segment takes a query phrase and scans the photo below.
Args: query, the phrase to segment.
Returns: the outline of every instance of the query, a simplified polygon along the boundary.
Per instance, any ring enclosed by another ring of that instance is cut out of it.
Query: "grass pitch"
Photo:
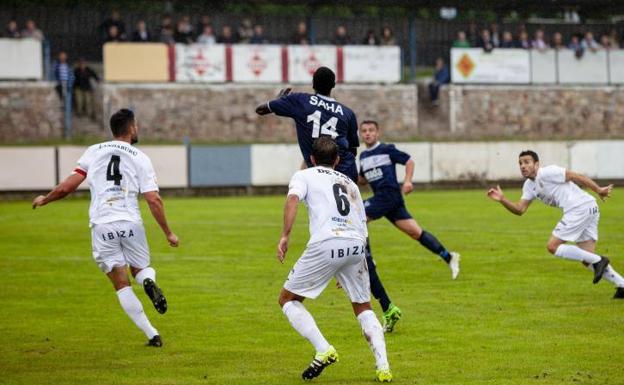
[[[306,210],[301,206],[286,265],[279,265],[274,254],[281,226],[283,197],[165,199],[170,224],[181,240],[181,248],[171,249],[146,209],[144,216],[158,281],[170,301],[167,315],[157,314],[138,285],[133,285],[151,321],[160,330],[165,346],[161,349],[144,347],[145,338],[122,311],[110,283],[91,259],[86,200],[67,200],[33,211],[29,202],[0,202],[0,384],[301,384],[300,374],[312,357],[314,349],[291,328],[277,305],[277,295],[287,274],[308,240]],[[404,317],[386,340],[396,384],[624,384],[624,302],[610,299],[615,289],[607,282],[591,285],[591,273],[578,264],[549,256],[544,246],[560,213],[535,202],[524,217],[517,218],[486,198],[484,191],[434,191],[412,193],[407,199],[408,207],[420,224],[439,238],[449,248],[462,252],[462,270],[458,281],[450,281],[450,272],[443,262],[383,220],[370,224],[371,243],[381,277],[394,302],[404,310]],[[313,382],[320,384],[373,384],[374,362],[344,293],[330,286],[318,300],[305,302],[328,340],[339,350],[341,360]],[[602,206],[599,252],[611,256],[615,268],[624,273],[624,238],[621,222],[624,205],[622,191],[614,191],[614,197]],[[509,195],[518,199],[519,189]]]

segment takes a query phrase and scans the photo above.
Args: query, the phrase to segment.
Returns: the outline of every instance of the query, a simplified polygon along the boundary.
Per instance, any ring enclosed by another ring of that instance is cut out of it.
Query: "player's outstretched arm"
[[[498,185],[494,188],[490,188],[487,193],[488,197],[493,200],[501,203],[507,210],[516,215],[520,216],[524,214],[530,205],[531,201],[522,199],[516,203],[512,202],[505,197],[503,191]]]
[[[256,108],[256,113],[260,115],[265,115],[273,112],[269,109],[268,102],[258,105]],[[286,89],[281,89],[276,98],[280,98],[287,95],[291,92],[292,88],[284,88]]]
[[[412,160],[414,159],[410,159],[406,162],[405,167],[406,167],[405,172],[405,177],[404,182],[401,189],[403,194],[406,195],[412,192],[413,190],[413,185],[412,181],[414,169],[415,167],[415,162]]]
[[[587,187],[593,191],[599,196],[602,201],[605,201],[608,196],[609,198],[613,188],[613,184],[603,187],[600,186],[594,181],[590,178],[584,175],[566,169],[566,181],[571,181],[583,187]]]
[[[162,199],[157,191],[150,191],[148,192],[142,193],[148,205],[153,216],[159,225],[166,236],[170,246],[175,247],[179,246],[179,241],[177,236],[172,232],[168,225],[165,214],[164,208],[164,204]]]
[[[284,224],[282,232],[278,246],[277,255],[278,259],[282,264],[285,259],[288,248],[289,237],[296,218],[297,210],[299,199],[297,195],[291,195],[288,195],[284,208]]]
[[[49,203],[63,198],[76,190],[79,186],[86,178],[86,177],[78,173],[74,173],[68,177],[53,189],[51,192],[44,196],[44,195],[37,196],[32,203],[32,208],[35,209],[36,207],[43,206]]]

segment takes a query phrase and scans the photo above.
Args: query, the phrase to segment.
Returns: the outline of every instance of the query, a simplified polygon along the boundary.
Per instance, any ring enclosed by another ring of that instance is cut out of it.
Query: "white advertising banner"
[[[175,65],[176,81],[183,82],[226,82],[226,60],[225,45],[216,45],[194,44],[190,45],[180,44],[176,44],[175,48],[176,54]]]
[[[235,82],[260,83],[278,83],[282,82],[282,63],[281,46],[275,45],[250,45],[242,44],[232,46],[232,80]]]
[[[558,56],[559,80],[560,84],[607,84],[608,80],[607,51],[602,51],[592,52],[587,49],[580,58],[575,57],[575,52],[571,50],[559,51]]]
[[[344,65],[344,83],[396,83],[400,81],[401,77],[401,52],[399,46],[388,46],[384,47],[370,46],[345,46],[343,49]]]
[[[0,79],[43,79],[42,43],[35,39],[14,39],[2,38],[0,41],[0,56],[3,60],[0,60]]]
[[[292,45],[288,47],[288,80],[292,83],[301,83],[310,84],[312,80],[312,76],[316,69],[322,66],[325,66],[331,69],[336,73],[337,71],[337,58],[335,46],[326,46],[320,45],[316,46],[296,45]]]
[[[486,83],[511,84],[529,84],[531,75],[529,51],[520,49],[496,49],[489,53],[479,48],[452,48],[451,53],[451,77],[453,83],[478,83],[482,84]]]
[[[557,76],[556,51],[552,50],[542,51],[532,50],[530,51],[531,59],[531,82],[535,84],[555,84],[557,81]]]
[[[614,50],[609,52],[609,58],[610,80],[610,84],[624,84],[624,50]]]

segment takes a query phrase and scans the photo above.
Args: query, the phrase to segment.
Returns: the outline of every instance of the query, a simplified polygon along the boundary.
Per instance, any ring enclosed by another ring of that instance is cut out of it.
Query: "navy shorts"
[[[393,223],[399,220],[411,219],[412,217],[406,208],[402,196],[399,195],[395,197],[383,197],[379,195],[376,195],[364,201],[364,204],[367,217],[374,220],[378,219],[384,216],[391,222]]]

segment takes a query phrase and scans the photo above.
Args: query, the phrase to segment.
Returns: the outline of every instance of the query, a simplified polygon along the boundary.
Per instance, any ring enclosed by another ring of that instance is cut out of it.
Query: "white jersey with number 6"
[[[86,176],[91,191],[91,203],[89,211],[90,221],[90,226],[118,221],[128,221],[142,223],[137,197],[141,193],[153,191],[158,191],[156,176],[150,159],[140,150],[126,142],[120,141],[111,141],[93,145],[88,148],[79,160],[74,172]]]
[[[327,167],[318,166],[298,171],[294,174],[290,182],[288,195],[295,195],[308,207],[310,239],[308,245],[333,238],[346,238],[355,239],[365,243],[367,237],[366,216],[363,202],[356,184],[343,174]]]

